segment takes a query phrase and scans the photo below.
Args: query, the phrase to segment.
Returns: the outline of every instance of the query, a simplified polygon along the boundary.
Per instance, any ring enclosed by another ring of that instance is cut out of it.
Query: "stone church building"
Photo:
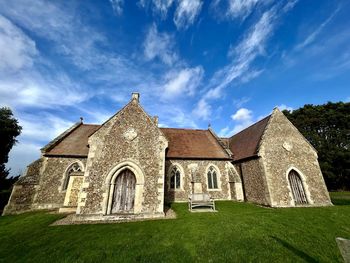
[[[77,123],[41,149],[42,153],[41,158],[29,165],[26,172],[14,186],[9,202],[3,214],[10,214],[42,209],[56,209],[62,212],[75,212],[76,220],[111,220],[123,217],[136,218],[145,218],[164,217],[164,206],[170,202],[187,202],[191,193],[207,193],[216,200],[245,201],[272,207],[317,206],[331,205],[329,195],[320,169],[316,150],[311,145],[277,108],[268,116],[230,138],[219,138],[211,128],[206,130],[192,129],[158,128],[158,118],[149,116],[143,109],[139,102],[139,93],[133,93],[131,101],[117,113],[101,125]]]

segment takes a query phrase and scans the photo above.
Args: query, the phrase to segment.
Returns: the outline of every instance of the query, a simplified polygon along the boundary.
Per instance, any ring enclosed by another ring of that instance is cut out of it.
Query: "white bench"
[[[209,207],[214,210],[215,210],[215,203],[214,199],[209,196],[209,194],[203,193],[197,193],[189,195],[189,209],[191,212],[193,208],[200,207]]]

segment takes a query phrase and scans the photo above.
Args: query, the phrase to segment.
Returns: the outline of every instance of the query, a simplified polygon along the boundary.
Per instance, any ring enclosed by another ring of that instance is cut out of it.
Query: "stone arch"
[[[297,168],[293,166],[292,166],[287,169],[285,176],[286,179],[289,192],[289,195],[292,201],[291,200],[291,204],[294,206],[296,205],[294,196],[293,195],[293,191],[291,183],[289,179],[290,174],[292,171],[296,172],[296,173],[300,179],[300,181],[306,197],[306,200],[307,204],[313,204],[313,201],[312,201],[309,189],[308,184],[307,184],[305,175]]]
[[[111,169],[106,178],[105,184],[107,191],[104,202],[103,209],[105,215],[111,214],[113,194],[114,194],[114,189],[115,183],[117,178],[120,173],[127,169],[131,171],[134,175],[136,179],[135,193],[134,208],[134,214],[141,213],[142,207],[143,198],[144,184],[144,174],[142,170],[135,162],[128,160],[120,163]]]
[[[168,169],[167,174],[167,185],[168,189],[175,190],[183,190],[184,186],[185,173],[183,168],[179,163],[175,162],[173,164],[172,162]],[[176,167],[179,169],[180,173],[180,188],[178,189],[171,189],[170,187],[171,173],[175,166]]]
[[[221,172],[217,165],[213,164],[214,163],[209,163],[206,168],[205,170],[205,174],[207,189],[209,191],[220,191],[221,189]],[[217,174],[217,188],[211,189],[209,189],[208,180],[208,174],[210,167],[213,167],[215,170]]]
[[[76,164],[78,164],[80,168],[81,172],[85,173],[84,172],[85,170],[83,162],[79,160],[75,160],[71,162],[70,163],[65,170],[63,174],[61,186],[61,191],[66,191],[69,183],[70,171],[72,167]]]

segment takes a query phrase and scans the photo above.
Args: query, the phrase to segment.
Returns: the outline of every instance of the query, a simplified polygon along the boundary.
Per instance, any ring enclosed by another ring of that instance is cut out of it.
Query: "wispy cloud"
[[[175,0],[140,0],[138,3],[141,7],[146,9],[151,8],[154,13],[156,14],[160,14],[161,18],[164,19],[167,17],[168,10],[172,5],[174,1]]]
[[[175,44],[174,38],[172,35],[165,33],[159,33],[155,24],[153,24],[149,29],[146,37],[144,43],[144,55],[147,60],[152,60],[157,58],[168,65],[174,64],[173,63],[178,60],[178,56],[174,49],[174,42]]]
[[[102,64],[106,62],[108,58],[102,55],[96,45],[102,45],[106,42],[106,38],[102,34],[83,23],[79,17],[74,14],[73,7],[69,5],[61,6],[58,3],[40,0],[32,1],[29,8],[26,0],[15,0],[6,2],[0,2],[0,11],[21,27],[32,32],[39,37],[48,40],[53,44],[48,47],[53,49],[67,60],[71,62],[80,69],[87,70],[94,68],[98,64]]]
[[[262,72],[250,69],[252,63],[259,55],[263,55],[265,51],[265,45],[274,27],[274,22],[276,18],[276,10],[273,9],[264,13],[256,24],[249,30],[245,36],[237,46],[229,51],[229,53],[232,58],[232,62],[223,68],[217,71],[211,79],[209,84],[210,88],[204,95],[200,101],[201,105],[208,105],[207,101],[220,98],[224,89],[230,85],[235,80],[242,78],[247,80],[247,78],[251,79],[259,75]],[[209,116],[205,115],[202,115],[203,118]],[[198,103],[196,107],[200,107]]]
[[[23,68],[31,67],[34,62],[34,58],[38,52],[36,48],[35,42],[24,34],[22,30],[17,27],[10,21],[6,18],[0,14],[0,71],[17,71]]]
[[[192,96],[199,85],[203,76],[203,68],[198,66],[194,68],[186,68],[179,70],[181,71],[176,70],[175,72],[171,72],[166,76],[167,82],[163,85],[162,92],[162,97],[168,99],[174,99],[181,95],[182,96],[189,95],[187,96]]]
[[[295,48],[296,51],[301,50],[315,41],[318,36],[320,35],[323,30],[333,19],[339,11],[340,9],[339,5],[338,8],[322,23],[311,33],[307,36],[305,40],[298,44]]]
[[[208,104],[207,100],[203,98],[201,99],[200,99],[196,106],[193,110],[192,112],[196,117],[204,120],[208,120],[211,115],[212,111],[212,108],[210,104]]]
[[[215,0],[211,3],[211,9],[213,9],[219,19],[237,19],[244,20],[251,14],[261,6],[265,6],[271,3],[273,1],[269,0]]]
[[[124,0],[109,0],[112,6],[113,10],[115,13],[115,14],[119,16],[122,15],[123,11]]]
[[[184,29],[188,28],[191,24],[193,24],[196,18],[199,14],[201,10],[202,6],[202,1],[200,0],[179,0],[179,2],[174,15],[174,22],[177,28],[180,29],[184,28]]]
[[[200,13],[202,6],[202,0],[175,0],[177,1],[171,0],[140,0],[138,3],[140,7],[141,7],[147,10],[150,8],[154,15],[159,15],[162,20],[166,18],[168,14],[169,9],[174,5],[176,6],[173,19],[174,23],[178,29],[187,29],[191,25],[192,25]]]
[[[239,99],[235,99],[234,98],[233,103],[236,108],[240,108],[245,104],[251,100],[251,98],[247,97],[243,97]]]
[[[210,109],[211,109],[209,101],[221,98],[225,89],[230,86],[234,82],[238,83],[247,82],[261,74],[265,69],[260,69],[252,68],[253,62],[260,56],[266,55],[266,45],[273,32],[279,17],[284,13],[292,9],[290,7],[285,9],[286,5],[277,4],[263,13],[258,21],[252,26],[250,28],[239,43],[233,47],[232,45],[227,55],[231,58],[231,62],[222,68],[215,72],[208,85],[207,90],[197,104],[194,112],[199,112],[199,108],[205,105],[207,110],[207,114],[202,114],[200,117],[207,120],[210,116]],[[256,4],[254,1],[245,3],[238,1],[241,7],[246,6],[252,6]]]

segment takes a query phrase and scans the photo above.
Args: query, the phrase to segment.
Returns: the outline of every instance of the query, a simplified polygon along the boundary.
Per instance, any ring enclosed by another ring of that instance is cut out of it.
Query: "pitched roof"
[[[161,128],[161,129],[169,141],[167,154],[166,157],[171,158],[185,158],[192,159],[190,158],[198,159],[231,159],[222,147],[217,140],[209,130],[186,129],[166,128]]]
[[[161,128],[160,130],[164,133],[169,142],[168,149],[166,156],[167,158],[171,158],[218,159],[231,159],[219,143],[209,130],[182,129],[170,128]],[[82,124],[68,133],[57,143],[44,153],[45,156],[79,156],[83,157],[88,155],[89,148],[88,147],[88,137],[96,131],[101,125],[92,125]]]
[[[235,161],[255,156],[257,153],[260,141],[263,134],[267,125],[271,115],[270,115],[245,129],[238,133],[232,136],[230,139],[229,147],[233,154],[234,161]]]
[[[88,155],[89,148],[88,147],[88,137],[98,129],[101,125],[94,125],[82,124],[77,127],[71,131],[55,145],[50,149],[44,152],[44,156],[82,156],[84,157]]]

